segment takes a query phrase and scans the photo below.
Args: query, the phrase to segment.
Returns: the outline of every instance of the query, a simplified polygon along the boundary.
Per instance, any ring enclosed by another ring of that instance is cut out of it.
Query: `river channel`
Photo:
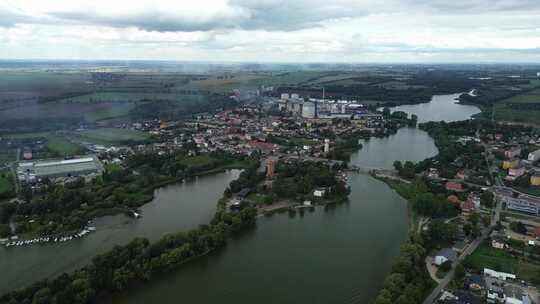
[[[159,278],[141,288],[121,294],[111,299],[111,303],[119,304],[136,303],[217,303],[368,303],[376,294],[399,251],[399,245],[406,237],[408,229],[407,202],[383,183],[367,175],[353,174],[348,181],[352,190],[349,203],[332,207],[319,207],[313,212],[307,212],[303,215],[298,214],[292,218],[285,214],[262,218],[257,222],[257,228],[243,236],[230,241],[226,247],[210,255],[201,258]],[[370,140],[363,143],[363,149],[352,156],[351,163],[361,166],[391,168],[395,160],[419,161],[438,153],[433,140],[424,132],[415,128],[402,128],[394,135],[384,138]],[[426,104],[411,106],[402,110],[419,116],[421,121],[436,120],[464,120],[479,111],[473,111],[467,106],[455,104],[455,94],[435,96],[426,111]]]
[[[179,269],[155,278],[151,283],[111,298],[110,303],[252,303],[368,303],[376,294],[399,251],[399,245],[406,237],[408,229],[408,203],[383,183],[364,174],[352,174],[348,180],[352,191],[348,203],[336,206],[318,207],[313,211],[291,217],[286,213],[258,219],[256,228],[230,241],[224,248],[186,264]],[[72,270],[87,263],[93,255],[111,248],[114,244],[122,244],[137,236],[143,236],[154,240],[166,232],[190,228],[208,222],[215,209],[216,202],[229,182],[238,176],[238,171],[234,170],[229,172],[159,189],[153,202],[143,207],[143,218],[139,220],[128,219],[122,216],[102,218],[96,224],[98,231],[84,239],[65,244],[0,250],[0,267],[4,275],[0,277],[0,292],[28,284],[32,280]],[[438,153],[433,141],[425,132],[414,128],[402,128],[395,135],[363,142],[364,148],[352,156],[350,163],[363,166],[390,168],[395,160],[419,161]],[[476,112],[454,101],[455,95],[434,96],[432,103],[397,108],[418,115],[421,121],[436,120],[459,120],[468,118]],[[432,107],[425,111],[426,105]]]
[[[187,182],[170,185],[156,190],[154,200],[141,208],[143,217],[136,220],[123,215],[102,217],[96,220],[94,225],[98,229],[86,237],[63,243],[52,243],[27,247],[0,247],[0,294],[10,290],[26,286],[34,281],[74,270],[88,264],[93,256],[108,251],[115,245],[125,244],[136,237],[145,237],[151,240],[156,240],[164,233],[193,228],[203,223],[208,223],[213,217],[217,200],[222,196],[224,190],[230,182],[238,177],[240,170],[231,170],[226,172],[210,176],[200,177]]]

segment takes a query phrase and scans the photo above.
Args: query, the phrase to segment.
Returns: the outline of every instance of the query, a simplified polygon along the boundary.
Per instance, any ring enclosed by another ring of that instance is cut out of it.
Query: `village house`
[[[467,200],[463,202],[461,206],[462,215],[467,217],[471,215],[474,211],[475,213],[476,208],[475,204],[471,200]]]
[[[519,147],[512,147],[510,148],[505,150],[504,153],[505,158],[510,159],[512,159],[518,157],[521,153],[521,148]]]
[[[520,160],[516,158],[514,159],[508,159],[503,161],[502,165],[502,169],[507,170],[509,169],[518,167],[519,165]]]
[[[540,186],[540,172],[536,171],[531,175],[530,180],[530,182],[531,186]]]
[[[508,169],[508,176],[505,178],[508,180],[514,180],[519,177],[525,174],[525,167],[515,167],[517,168],[512,168]]]
[[[446,261],[450,261],[452,262],[456,260],[457,258],[457,253],[453,250],[450,248],[444,248],[437,252],[434,258],[434,261],[435,265],[439,266],[446,262]]]
[[[447,182],[445,185],[446,190],[451,191],[460,192],[464,191],[463,184],[458,182]]]

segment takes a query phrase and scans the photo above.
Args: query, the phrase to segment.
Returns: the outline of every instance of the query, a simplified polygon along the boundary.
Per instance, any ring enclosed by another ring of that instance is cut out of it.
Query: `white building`
[[[506,273],[502,272],[498,272],[487,268],[484,268],[484,275],[487,276],[503,280],[512,279],[516,279],[516,276],[513,274]]]
[[[456,260],[457,258],[457,253],[453,250],[449,248],[443,248],[445,249],[441,249],[435,256],[434,259],[434,263],[438,266],[439,266],[447,261],[451,261],[452,262]]]
[[[325,189],[316,189],[315,191],[314,189],[313,195],[316,197],[323,197],[325,195],[326,191]]]
[[[540,160],[540,149],[529,153],[528,156],[528,161],[534,162]]]
[[[329,147],[330,141],[329,139],[325,139],[324,142],[324,153],[328,153],[329,151]]]

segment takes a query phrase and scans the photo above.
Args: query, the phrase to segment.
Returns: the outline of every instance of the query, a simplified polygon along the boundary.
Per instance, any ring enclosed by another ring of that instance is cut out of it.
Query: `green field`
[[[95,122],[103,120],[121,117],[127,116],[134,107],[134,103],[120,103],[116,104],[111,104],[111,106],[103,109],[99,109],[84,114],[84,119],[89,122]]]
[[[501,101],[501,103],[540,103],[540,89],[534,89],[536,90],[529,91],[525,93],[516,95],[510,98]]]
[[[76,144],[71,142],[67,139],[61,135],[49,132],[35,132],[33,133],[25,133],[11,134],[6,136],[7,138],[22,139],[39,138],[43,138],[47,140],[47,149],[58,156],[71,156],[75,155],[80,154],[84,151],[82,147]]]
[[[127,141],[142,141],[146,140],[150,138],[150,134],[139,131],[127,129],[111,128],[101,128],[99,129],[87,130],[74,133],[79,136],[81,140],[99,144],[100,143],[106,144],[121,143]]]
[[[538,125],[540,125],[540,110],[537,111],[533,110],[521,110],[509,108],[505,104],[497,103],[494,108],[495,114],[495,120],[502,121],[507,121],[523,123]]]
[[[17,150],[15,149],[1,149],[0,152],[0,164],[16,161],[16,154]]]
[[[256,89],[263,86],[293,85],[311,81],[315,81],[325,75],[325,72],[317,71],[297,71],[295,72],[287,72],[271,74],[267,73],[261,74],[246,73],[236,75],[232,78],[217,79],[216,77],[212,77],[206,80],[192,81],[183,87],[186,88],[200,90],[205,90],[215,92],[230,92],[235,89],[241,89],[245,90],[250,89]]]
[[[4,72],[0,74],[0,92],[31,91],[38,91],[43,92],[63,90],[85,89],[89,86],[86,83],[88,76],[82,73],[67,73],[45,72],[15,72],[12,71],[8,72]]]
[[[526,194],[527,192],[527,194],[540,197],[540,186],[531,186],[530,188],[524,189],[523,189]]]
[[[13,180],[11,173],[3,171],[1,172],[0,173],[0,198],[3,195],[11,192],[14,191],[14,187]]]
[[[62,137],[53,135],[49,135],[45,138],[47,138],[47,148],[54,153],[56,153],[62,156],[71,156],[83,153],[82,147],[78,145],[73,143]]]
[[[535,277],[540,273],[540,264],[539,264],[528,259],[520,258],[515,257],[505,251],[491,247],[489,243],[484,242],[475,250],[473,254],[466,258],[465,263],[469,266],[478,271],[482,271],[484,267],[499,271],[516,274],[519,278],[530,282]]]

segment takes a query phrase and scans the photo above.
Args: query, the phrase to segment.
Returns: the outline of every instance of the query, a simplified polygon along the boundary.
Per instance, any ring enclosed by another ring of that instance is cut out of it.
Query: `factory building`
[[[50,178],[73,177],[99,173],[103,170],[101,164],[95,155],[82,158],[77,158],[66,160],[23,162],[19,163],[17,170],[17,174],[19,181],[24,181],[30,183],[46,177]]]
[[[304,102],[302,108],[302,117],[305,118],[314,118],[316,114],[315,111],[315,104],[311,102]]]

